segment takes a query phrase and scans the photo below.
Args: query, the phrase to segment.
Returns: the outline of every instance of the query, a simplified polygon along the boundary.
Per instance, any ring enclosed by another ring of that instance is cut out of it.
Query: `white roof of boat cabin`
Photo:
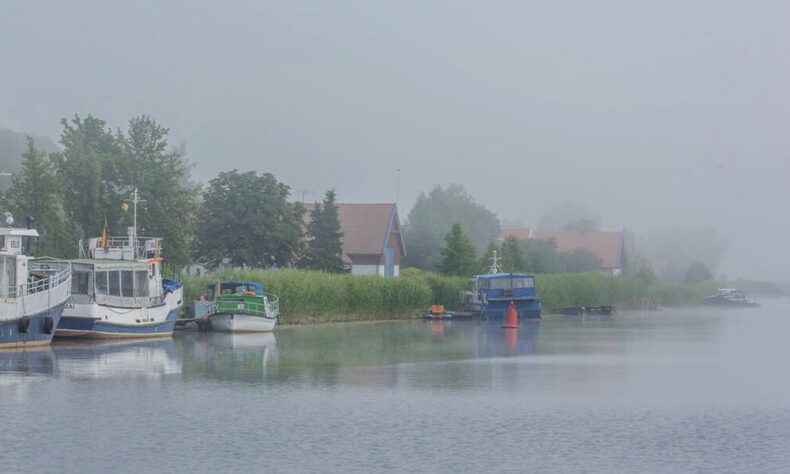
[[[7,227],[0,227],[0,236],[25,236],[38,237],[39,233],[34,229],[19,228]]]

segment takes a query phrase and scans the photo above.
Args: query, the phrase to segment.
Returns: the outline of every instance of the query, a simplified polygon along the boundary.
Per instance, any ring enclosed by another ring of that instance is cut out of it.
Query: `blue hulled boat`
[[[474,276],[469,282],[470,288],[462,293],[460,311],[473,313],[487,319],[504,318],[510,303],[514,303],[519,319],[539,319],[541,315],[541,305],[535,289],[535,279],[533,275],[517,273],[504,273],[499,270],[495,252],[490,274]]]
[[[29,239],[39,237],[37,231],[32,228],[32,218],[27,229],[9,227],[14,222],[9,212],[5,214],[8,227],[0,228],[0,348],[45,345],[50,343],[65,306],[70,296],[71,282],[71,269],[67,261],[46,258],[34,259],[24,253],[29,246]]]

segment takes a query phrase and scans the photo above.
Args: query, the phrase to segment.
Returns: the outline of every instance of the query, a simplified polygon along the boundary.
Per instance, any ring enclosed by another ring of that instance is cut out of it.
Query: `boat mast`
[[[501,271],[499,267],[499,262],[497,256],[497,251],[495,250],[494,249],[493,254],[492,263],[488,270],[490,274],[494,274],[502,272]]]
[[[135,187],[129,199],[124,201],[132,203],[133,207],[133,227],[134,231],[133,238],[134,258],[138,258],[138,251],[137,218],[137,206],[138,202],[147,203],[147,200],[141,200],[139,197],[138,189]]]

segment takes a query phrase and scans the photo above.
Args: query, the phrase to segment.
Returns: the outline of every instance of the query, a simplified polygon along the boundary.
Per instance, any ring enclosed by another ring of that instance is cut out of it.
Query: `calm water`
[[[728,310],[693,309],[643,313],[620,313],[610,317],[550,317],[538,323],[524,323],[516,335],[486,323],[417,321],[303,327],[259,335],[178,334],[171,340],[117,344],[57,344],[45,350],[0,353],[0,397],[5,407],[0,434],[1,471],[55,472],[66,471],[186,471],[347,472],[394,471],[417,472],[612,472],[785,472],[790,470],[790,299],[766,301],[760,309]]]

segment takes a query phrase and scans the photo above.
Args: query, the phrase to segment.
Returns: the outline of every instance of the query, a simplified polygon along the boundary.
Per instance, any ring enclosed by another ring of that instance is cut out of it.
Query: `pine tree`
[[[516,237],[511,235],[506,238],[505,239],[502,244],[502,270],[505,272],[516,272],[529,271],[528,265],[524,256],[524,253]]]
[[[464,276],[470,276],[476,271],[478,263],[476,260],[476,254],[474,246],[463,230],[460,222],[455,222],[450,231],[445,236],[445,245],[439,249],[440,256],[440,260],[437,265],[440,272],[447,275]]]
[[[36,148],[32,138],[28,136],[26,149],[22,155],[22,169],[12,177],[12,184],[7,195],[11,210],[17,221],[17,225],[24,225],[27,216],[34,216],[34,226],[41,236],[32,247],[32,253],[37,256],[46,255],[64,257],[72,256],[72,249],[76,249],[75,242],[68,233],[60,214],[60,207],[57,200],[58,184],[53,163],[47,158],[47,153]]]
[[[340,240],[343,235],[339,220],[337,207],[335,203],[336,194],[334,190],[328,190],[322,203],[316,203],[310,214],[311,218],[307,228],[306,234],[308,241],[304,256],[300,262],[300,266],[306,269],[319,270],[334,273],[345,273],[350,271],[342,261],[342,245]]]

